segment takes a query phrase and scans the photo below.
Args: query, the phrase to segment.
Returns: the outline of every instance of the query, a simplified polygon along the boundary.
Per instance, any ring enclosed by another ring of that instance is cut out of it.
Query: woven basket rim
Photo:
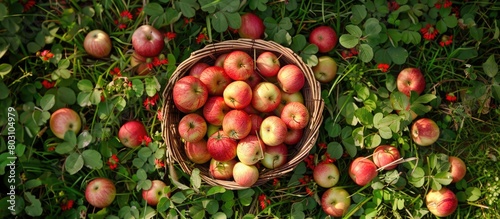
[[[309,110],[310,114],[310,120],[308,125],[304,130],[304,134],[302,139],[297,145],[293,146],[295,150],[289,158],[286,164],[278,168],[272,169],[267,169],[261,173],[258,180],[252,187],[261,185],[270,180],[284,175],[290,172],[308,155],[310,150],[316,142],[319,132],[319,128],[323,119],[323,113],[324,103],[321,97],[321,90],[320,83],[315,79],[311,68],[304,63],[301,58],[290,49],[272,41],[248,39],[241,38],[237,40],[230,40],[209,44],[203,48],[191,53],[190,57],[179,64],[167,83],[162,96],[164,103],[163,107],[162,136],[167,146],[167,162],[174,162],[178,163],[182,170],[188,174],[191,174],[194,167],[200,169],[200,177],[207,183],[213,186],[221,186],[227,189],[235,190],[249,188],[240,186],[233,181],[219,180],[212,178],[208,172],[208,168],[207,164],[201,165],[192,163],[183,153],[183,145],[176,129],[176,124],[180,119],[181,114],[175,107],[172,100],[172,88],[176,81],[187,74],[189,69],[196,63],[200,61],[214,62],[218,55],[235,50],[241,50],[246,51],[254,58],[263,51],[269,51],[275,53],[283,63],[297,65],[304,73],[306,82],[302,91],[306,106]]]

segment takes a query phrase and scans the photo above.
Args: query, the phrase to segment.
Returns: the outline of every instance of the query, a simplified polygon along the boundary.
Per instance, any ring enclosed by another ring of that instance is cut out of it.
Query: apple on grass
[[[61,108],[52,113],[50,117],[49,125],[51,130],[55,136],[61,139],[64,139],[64,136],[66,132],[70,130],[74,132],[77,135],[81,128],[81,120],[79,114],[73,110],[69,108]]]
[[[253,68],[254,63],[252,57],[244,51],[236,50],[229,53],[224,60],[223,66],[224,70],[229,77],[234,80],[238,80],[242,81],[248,79],[252,75],[254,70]]]
[[[360,186],[364,186],[371,182],[378,174],[377,170],[377,166],[369,159],[365,157],[358,157],[352,161],[349,167],[348,173],[350,177],[356,184]]]
[[[310,118],[309,111],[305,105],[299,102],[291,102],[286,105],[285,106],[282,111],[280,117],[287,126],[287,128],[292,129],[302,129],[306,127],[309,122]]]
[[[405,94],[406,96],[410,96],[411,91],[415,91],[416,93],[420,95],[424,90],[426,85],[425,79],[420,69],[416,68],[404,68],[398,75],[397,80],[396,78],[397,89],[401,92]]]
[[[207,124],[204,118],[198,114],[194,113],[189,113],[191,114],[187,114],[182,117],[178,124],[178,132],[181,138],[185,140],[187,142],[195,142],[199,141],[204,138],[205,135],[207,131]]]
[[[281,102],[282,94],[281,90],[275,85],[269,82],[261,82],[254,87],[252,91],[251,104],[253,108],[260,112],[271,112],[276,109]]]
[[[133,120],[133,121],[126,122],[126,123],[122,125],[118,133],[118,137],[121,143],[125,146],[130,148],[134,148],[140,146],[143,142],[145,136],[149,136],[142,122],[137,121]]]
[[[459,181],[465,177],[467,168],[463,160],[458,157],[454,156],[449,156],[450,170],[450,172],[452,176],[452,183],[455,183]]]
[[[339,187],[333,187],[328,189],[323,193],[323,194],[321,198],[321,206],[324,212],[329,215],[335,217],[341,217],[347,213],[348,209],[351,204],[350,194],[344,189]]]
[[[228,106],[234,109],[242,109],[246,107],[251,103],[253,94],[252,89],[246,82],[242,81],[234,81],[229,84],[226,87],[223,92],[223,97],[226,104]]]
[[[338,41],[337,35],[334,29],[328,26],[318,26],[311,31],[309,38],[309,42],[317,46],[320,53],[327,53],[331,51],[336,45]]]
[[[322,83],[328,83],[332,81],[336,76],[338,68],[336,62],[332,57],[328,56],[322,56],[318,58],[318,64],[312,68],[313,73],[316,80]]]
[[[302,89],[305,84],[305,78],[304,74],[300,68],[297,65],[293,64],[288,64],[282,67],[281,67],[277,75],[277,79],[281,90],[287,93],[293,93],[298,92]]]
[[[228,161],[218,161],[214,159],[211,159],[209,166],[209,172],[212,177],[216,179],[223,180],[229,180],[234,177],[233,176],[233,171],[234,167],[237,162],[236,159],[232,159]]]
[[[264,159],[264,152],[266,148],[265,144],[255,135],[249,135],[239,141],[237,147],[237,156],[240,162],[241,162],[248,165],[253,165],[260,161],[260,160]]]
[[[275,116],[269,116],[265,118],[264,118],[260,127],[259,133],[260,137],[266,145],[271,146],[276,146],[283,143],[286,137],[287,133],[287,127],[285,123],[279,117]]]
[[[211,66],[205,69],[204,69],[199,78],[207,87],[209,95],[214,95],[218,96],[222,95],[224,90],[228,84],[232,82],[232,79],[225,73],[223,68],[221,67],[215,66]]]
[[[217,126],[221,126],[223,120],[226,113],[231,110],[226,104],[223,97],[221,96],[212,96],[207,99],[207,100],[203,107],[202,112],[203,116],[208,123]]]
[[[173,100],[174,104],[178,110],[184,113],[188,113],[193,112],[202,107],[206,102],[208,98],[208,89],[204,83],[200,79],[193,76],[188,75],[181,78],[175,83],[172,90]]]
[[[316,183],[320,186],[324,188],[330,188],[334,186],[338,183],[339,179],[339,174],[340,176],[339,170],[335,164],[331,163],[321,162],[323,163],[320,163],[314,168],[313,173],[313,178]]]
[[[159,202],[161,198],[168,198],[170,195],[168,191],[166,191],[167,186],[163,181],[159,180],[151,180],[152,184],[150,188],[142,191],[142,196],[145,201],[146,199],[147,204],[151,205],[152,206],[156,206]]]
[[[110,53],[112,48],[112,43],[110,38],[108,34],[105,32],[101,30],[91,30],[86,36],[84,40],[84,44],[83,45],[86,52],[90,55],[96,58],[103,58],[107,57]]]
[[[245,138],[250,133],[252,126],[251,119],[247,113],[242,110],[237,110],[235,109],[230,111],[224,116],[223,121],[222,128],[226,135],[232,138],[237,140]]]
[[[249,12],[246,13],[242,15],[241,16],[241,24],[239,30],[238,28],[238,33],[241,38],[260,39],[261,39],[264,33],[265,27],[263,22],[261,18],[254,14]]]
[[[237,154],[236,155],[237,147],[237,141],[231,138],[227,135],[222,130],[216,132],[209,137],[207,141],[207,149],[212,158],[218,161],[227,161],[235,158]]]
[[[109,179],[105,178],[96,178],[90,181],[86,187],[85,194],[85,198],[89,204],[97,208],[103,208],[107,207],[114,201],[116,194],[116,189],[113,181]]]
[[[135,30],[132,35],[132,45],[135,51],[140,55],[146,57],[153,57],[158,56],[163,49],[165,45],[164,39],[164,35],[158,30],[150,25],[142,25]]]
[[[194,76],[195,77],[200,78],[201,73],[207,68],[211,66],[210,65],[206,63],[202,62],[196,62],[190,69],[188,75]]]
[[[265,77],[272,77],[276,76],[281,66],[278,58],[274,53],[267,51],[262,53],[257,57],[256,62],[256,66],[260,74]]]
[[[438,217],[446,217],[454,213],[458,206],[458,200],[454,192],[447,188],[443,186],[440,190],[430,190],[426,197],[425,196],[426,205],[429,211],[433,214]]]
[[[400,159],[400,155],[399,151],[396,147],[388,145],[380,145],[374,150],[373,155],[373,161],[377,167],[381,168],[384,167],[383,170],[391,170],[396,168],[398,164],[397,163],[391,164],[389,163],[392,163]]]
[[[411,128],[411,136],[413,140],[417,145],[424,146],[428,146],[436,142],[438,139],[440,135],[440,130],[436,123],[431,119],[427,118],[421,118],[414,122]]]
[[[280,145],[272,146],[267,146],[264,153],[264,157],[261,161],[261,164],[265,167],[269,169],[274,169],[282,166],[287,163],[288,153],[288,149],[287,145],[283,144],[278,144]]]
[[[233,170],[233,178],[235,182],[239,185],[243,187],[250,187],[255,184],[258,180],[259,176],[259,171],[255,165],[248,165],[241,162],[237,162],[234,167]]]
[[[207,141],[204,139],[202,139],[196,142],[185,142],[185,146],[184,146],[186,157],[187,155],[188,159],[194,163],[199,164],[203,164],[207,162],[212,158],[207,148]]]

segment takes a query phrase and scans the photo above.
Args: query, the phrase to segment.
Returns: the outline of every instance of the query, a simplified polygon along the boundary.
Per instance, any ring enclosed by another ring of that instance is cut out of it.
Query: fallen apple
[[[417,145],[424,146],[428,146],[436,142],[438,139],[440,135],[440,130],[436,123],[431,119],[427,118],[421,118],[416,121],[413,124],[411,128],[411,136],[413,140]]]
[[[430,190],[427,194],[425,198],[426,205],[429,211],[433,214],[438,217],[446,217],[454,213],[458,206],[458,200],[454,192],[447,188],[443,186],[440,190]]]
[[[110,179],[104,178],[96,178],[90,181],[86,187],[85,194],[85,198],[89,204],[97,208],[103,208],[107,207],[114,201],[116,194],[116,189],[114,183]]]
[[[66,132],[70,130],[76,134],[80,131],[81,127],[81,120],[79,114],[73,110],[69,108],[60,108],[51,114],[49,123],[50,129],[55,136],[63,140]]]

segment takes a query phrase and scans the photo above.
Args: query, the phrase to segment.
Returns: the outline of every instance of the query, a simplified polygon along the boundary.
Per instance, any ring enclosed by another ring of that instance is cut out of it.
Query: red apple
[[[318,26],[311,31],[309,38],[309,42],[317,46],[320,53],[327,53],[331,51],[336,45],[338,41],[337,35],[334,29],[328,26]]]
[[[207,68],[201,73],[201,74],[199,78],[207,87],[209,95],[222,95],[224,90],[228,84],[232,83],[232,79],[225,73],[223,68],[221,67],[216,66],[212,66]]]
[[[302,92],[289,93],[281,92],[281,101],[277,108],[274,111],[275,115],[280,116],[281,116],[281,112],[286,104],[290,103],[291,102],[298,102],[304,104],[304,98]]]
[[[189,75],[193,76],[199,78],[200,78],[201,73],[207,68],[211,66],[210,65],[206,63],[202,62],[199,62],[195,64],[190,68],[188,76]]]
[[[458,200],[454,192],[449,189],[443,186],[440,190],[431,190],[426,196],[426,205],[429,211],[433,214],[438,217],[446,217],[454,213],[458,206]]]
[[[251,120],[251,119],[247,113],[242,110],[237,110],[235,109],[230,111],[225,115],[223,119],[222,128],[225,134],[231,138],[238,140],[241,139],[245,138],[250,132],[252,127]]]
[[[259,133],[260,127],[262,123],[263,119],[262,117],[256,114],[249,114],[250,119],[252,124],[250,134],[255,135],[257,135]]]
[[[223,97],[226,104],[228,106],[234,109],[242,109],[246,107],[251,103],[253,94],[252,89],[246,82],[242,81],[234,81],[229,84],[223,92]]]
[[[210,162],[209,167],[209,172],[212,177],[216,179],[223,180],[230,180],[233,176],[233,171],[234,167],[237,162],[234,158],[228,161],[218,161],[214,159],[213,158]]]
[[[324,212],[329,215],[335,217],[341,217],[347,213],[348,209],[351,204],[350,194],[344,189],[339,187],[332,187],[325,191],[322,196],[321,201],[321,205]]]
[[[436,123],[432,120],[428,118],[421,118],[416,121],[413,124],[411,128],[411,136],[413,140],[417,145],[424,146],[428,146],[434,143],[438,140],[440,134],[440,130]]]
[[[145,201],[146,199],[147,204],[151,205],[152,206],[156,206],[159,202],[161,198],[168,198],[170,194],[166,190],[167,186],[163,181],[159,180],[151,180],[152,184],[150,188],[142,191],[142,196]]]
[[[251,106],[260,112],[271,112],[276,109],[281,102],[282,93],[278,87],[272,83],[268,82],[261,82],[254,87],[252,93],[253,95],[251,99]]]
[[[304,74],[301,69],[294,64],[287,64],[280,69],[277,75],[277,79],[280,86],[283,91],[287,93],[294,93],[300,91],[303,87],[305,83],[305,78]]]
[[[125,146],[130,148],[134,148],[139,146],[142,144],[144,137],[148,136],[148,134],[145,127],[144,127],[143,123],[133,120],[135,121],[129,121],[122,125],[118,133],[118,137],[121,143]]]
[[[216,59],[214,65],[214,66],[223,67],[224,65],[224,61],[227,56],[230,53],[226,53],[219,55]]]
[[[284,107],[281,113],[281,118],[285,124],[286,124],[289,129],[302,129],[306,127],[309,122],[310,118],[309,111],[304,104],[303,104],[299,102],[290,102]]]
[[[380,167],[385,167],[382,169],[387,170],[391,170],[396,168],[398,164],[394,164],[388,165],[393,162],[401,158],[399,151],[396,147],[388,145],[380,145],[374,150],[373,155],[373,161],[377,167],[382,168]]]
[[[199,141],[195,142],[185,142],[185,153],[189,160],[197,164],[203,164],[207,162],[212,159],[212,158],[207,148],[207,142],[204,138]]]
[[[222,131],[217,131],[208,138],[207,145],[207,149],[210,154],[212,158],[218,161],[227,161],[235,158],[237,154],[236,155],[237,145],[237,141],[233,139],[228,136]]]
[[[279,117],[275,116],[269,116],[263,119],[259,132],[260,137],[265,144],[269,146],[276,146],[283,143],[286,137],[287,133],[287,127],[286,125]]]
[[[135,51],[140,55],[146,57],[153,57],[158,56],[163,49],[165,45],[164,39],[164,35],[160,31],[153,27],[149,25],[142,25],[135,30],[132,35],[132,45]]]
[[[209,97],[205,104],[204,104],[202,112],[205,119],[209,124],[212,124],[217,126],[221,126],[223,120],[226,113],[231,110],[226,104],[223,97],[221,96],[211,96],[213,97]]]
[[[108,34],[105,32],[101,30],[91,30],[86,36],[84,40],[84,44],[83,45],[86,52],[90,55],[96,58],[103,58],[108,57],[110,53],[112,48],[112,43],[110,38]]]
[[[377,170],[377,166],[369,159],[365,157],[358,157],[352,161],[349,168],[348,173],[351,178],[356,184],[360,186],[364,186],[371,182],[378,174]]]
[[[264,152],[266,148],[265,144],[255,135],[249,135],[239,141],[237,147],[237,156],[240,162],[241,162],[248,165],[253,165],[264,158]]]
[[[261,18],[254,14],[249,12],[247,12],[241,16],[241,25],[238,31],[240,37],[244,38],[257,39],[261,39],[264,33],[265,27],[263,22]]]
[[[262,53],[257,57],[256,64],[257,68],[261,75],[265,77],[272,77],[276,76],[281,66],[278,58],[274,53],[267,51]]]
[[[66,132],[70,130],[74,132],[77,135],[81,128],[81,120],[79,114],[73,110],[69,108],[61,108],[52,113],[50,117],[49,125],[51,130],[55,136],[61,139],[64,139],[64,136]]]
[[[151,73],[152,71],[153,70],[149,68],[147,62],[147,58],[139,55],[135,50],[132,54],[130,61],[130,64],[134,69],[137,75],[146,75]]]
[[[107,207],[114,201],[116,194],[116,189],[114,183],[110,179],[104,178],[96,178],[90,181],[86,187],[85,193],[85,197],[88,203],[97,208],[103,208]]]
[[[259,171],[255,165],[248,165],[241,162],[237,162],[234,167],[233,170],[233,177],[235,182],[239,185],[245,187],[250,187],[255,184],[258,180],[259,176]]]
[[[287,133],[286,137],[284,141],[285,144],[290,145],[294,145],[300,142],[301,139],[302,141],[302,137],[303,135],[304,129],[287,129]]]
[[[280,145],[266,147],[263,160],[261,160],[261,164],[265,167],[269,169],[274,169],[282,166],[287,163],[288,153],[288,149],[287,145],[283,144],[278,144]]]
[[[425,79],[420,69],[416,68],[405,68],[399,73],[396,81],[398,90],[408,96],[410,96],[411,91],[415,91],[416,93],[420,94],[424,91],[426,84]]]
[[[195,142],[199,141],[204,138],[205,135],[207,131],[207,124],[204,118],[198,114],[194,113],[189,113],[191,114],[187,114],[182,117],[178,124],[178,132],[181,138],[185,140],[187,142]]]
[[[261,76],[255,71],[253,71],[252,75],[248,78],[245,80],[244,81],[252,88],[253,88],[263,80]]]
[[[236,50],[231,52],[230,52],[224,60],[223,66],[224,70],[228,76],[234,80],[240,80],[242,81],[248,79],[252,75],[254,70],[253,67],[254,62],[251,56],[245,52],[240,50]]]
[[[174,104],[180,112],[189,113],[195,111],[203,106],[206,102],[208,98],[208,90],[205,84],[199,79],[193,76],[188,75],[181,78],[175,83],[172,91]]]
[[[314,168],[313,173],[313,178],[316,183],[320,186],[324,188],[330,188],[334,186],[338,183],[339,179],[339,174],[340,176],[339,170],[335,164],[331,163],[321,162],[323,163],[320,163]]]
[[[465,175],[467,170],[466,166],[463,160],[458,157],[453,156],[449,156],[450,170],[450,172],[452,176],[452,183],[455,183],[459,181],[464,178]]]
[[[322,83],[328,83],[332,81],[336,76],[338,67],[336,62],[332,57],[328,56],[322,56],[318,58],[318,63],[316,66],[312,67],[312,70],[317,81],[321,82]]]

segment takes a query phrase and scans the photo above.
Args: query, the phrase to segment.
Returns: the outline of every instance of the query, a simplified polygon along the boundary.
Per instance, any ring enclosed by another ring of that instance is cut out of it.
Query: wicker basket
[[[193,52],[189,58],[181,63],[171,77],[163,93],[164,103],[163,109],[162,136],[167,146],[167,158],[169,162],[176,161],[184,171],[189,175],[195,167],[199,169],[202,180],[211,185],[223,186],[227,189],[237,190],[247,188],[238,185],[234,181],[218,180],[211,177],[208,168],[208,164],[201,165],[192,163],[187,157],[184,151],[184,145],[177,131],[177,127],[178,123],[184,114],[177,110],[173,103],[172,90],[175,83],[182,77],[188,74],[191,67],[198,62],[203,62],[213,65],[217,57],[222,54],[237,50],[241,50],[246,52],[255,58],[264,51],[270,51],[275,53],[280,59],[281,65],[290,64],[296,64],[305,74],[306,82],[302,90],[305,101],[305,106],[308,108],[311,115],[309,124],[304,130],[303,137],[301,141],[293,147],[289,147],[289,151],[290,155],[286,164],[278,168],[270,170],[271,169],[260,170],[260,176],[254,186],[262,185],[267,181],[281,176],[293,170],[308,154],[310,150],[316,142],[320,125],[322,121],[322,116],[324,104],[321,98],[321,92],[320,85],[315,79],[312,70],[302,60],[302,59],[291,50],[271,41],[244,39],[230,40],[208,45],[200,50]]]

